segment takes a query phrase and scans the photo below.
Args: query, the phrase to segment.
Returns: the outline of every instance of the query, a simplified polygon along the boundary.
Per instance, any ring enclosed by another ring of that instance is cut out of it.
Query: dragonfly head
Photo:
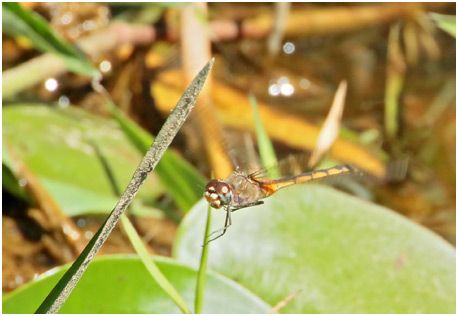
[[[232,191],[230,186],[225,181],[213,179],[206,186],[205,193],[205,197],[208,202],[213,208],[218,209],[229,204],[232,200]]]

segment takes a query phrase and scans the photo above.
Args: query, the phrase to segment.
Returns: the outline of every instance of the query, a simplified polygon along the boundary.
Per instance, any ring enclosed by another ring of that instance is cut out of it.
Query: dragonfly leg
[[[231,212],[233,212],[240,209],[250,207],[264,204],[264,201],[259,200],[254,202],[253,202],[236,206],[231,209]]]
[[[225,223],[224,227],[215,231],[214,231],[208,235],[208,238],[213,235],[222,231],[222,233],[215,237],[207,241],[203,246],[204,247],[210,243],[211,242],[219,238],[224,235],[227,230],[231,225],[232,224],[231,217],[231,208],[229,204],[226,208],[226,212],[227,212],[226,216]]]
[[[233,207],[229,204],[226,208],[227,215],[226,213],[226,218],[224,227],[215,231],[214,231],[208,235],[208,238],[213,235],[217,233],[222,232],[222,233],[215,237],[207,241],[203,246],[204,247],[210,243],[211,242],[223,236],[231,225],[232,224],[231,217],[231,212],[233,212],[240,209],[253,206],[264,204],[264,201],[257,200],[259,201],[257,201],[245,204],[239,205]]]

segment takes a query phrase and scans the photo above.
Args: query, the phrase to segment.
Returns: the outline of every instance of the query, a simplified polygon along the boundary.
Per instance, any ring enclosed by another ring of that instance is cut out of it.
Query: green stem
[[[205,245],[202,250],[202,251],[196,286],[195,309],[195,314],[201,314],[202,312],[203,300],[206,278],[207,265],[208,257],[208,250],[209,246],[207,243],[210,232],[211,220],[211,214],[212,210],[210,205],[208,206],[207,221],[204,236],[203,245]]]

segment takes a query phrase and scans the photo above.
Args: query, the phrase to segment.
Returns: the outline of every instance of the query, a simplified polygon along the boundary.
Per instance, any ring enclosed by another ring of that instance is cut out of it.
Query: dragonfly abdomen
[[[345,164],[340,165],[325,169],[313,171],[294,176],[289,177],[276,180],[258,180],[260,183],[262,188],[266,195],[266,197],[271,195],[280,189],[294,184],[304,183],[313,180],[336,175],[344,173],[353,173],[358,172],[358,169],[352,166]]]

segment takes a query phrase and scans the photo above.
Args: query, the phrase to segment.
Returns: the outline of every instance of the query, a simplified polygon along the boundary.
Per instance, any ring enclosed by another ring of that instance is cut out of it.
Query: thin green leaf
[[[11,170],[4,164],[2,164],[2,188],[6,190],[10,193],[19,198],[28,202],[30,201],[29,197],[27,195],[24,191],[19,185],[17,180]]]
[[[146,248],[137,233],[135,229],[126,215],[122,213],[121,220],[124,228],[131,243],[155,282],[165,291],[180,309],[184,313],[190,313],[184,301],[179,294],[157,267],[151,259]],[[96,142],[91,140],[91,143],[95,150],[97,156],[101,162],[112,187],[113,192],[120,198],[121,190],[118,184],[114,173],[100,147]],[[131,211],[136,209],[132,202]]]
[[[50,52],[55,54],[63,59],[70,70],[76,73],[92,77],[100,75],[98,71],[87,59],[83,53],[68,43],[62,38],[53,32],[49,26],[48,22],[36,13],[28,10],[24,10],[17,2],[4,2],[2,5],[3,30],[12,35],[22,35],[27,37],[36,48],[44,52]]]
[[[436,22],[437,26],[454,37],[456,38],[456,16],[450,15],[446,15],[435,13],[429,13],[432,19]]]
[[[139,256],[141,260],[150,274],[160,287],[164,290],[180,309],[184,314],[190,314],[190,311],[185,302],[178,292],[168,280],[161,272],[152,259],[148,252],[144,246],[142,241],[132,224],[125,214],[121,215],[121,220],[128,237],[132,244],[136,252]]]
[[[159,6],[150,5],[150,6],[139,7],[131,8],[132,7],[121,8],[121,12],[113,15],[113,20],[120,21],[124,21],[129,23],[142,24],[147,24],[152,25],[158,22],[161,18],[166,9],[165,7]]]
[[[110,6],[113,7],[122,7],[137,8],[153,6],[157,7],[168,8],[181,8],[190,4],[187,2],[110,2]]]
[[[4,143],[2,143],[2,188],[6,189],[10,193],[30,203],[29,197],[19,184],[17,179],[12,171],[12,164],[11,159],[7,150]]]
[[[120,217],[127,208],[148,175],[156,166],[159,161],[186,119],[192,109],[213,64],[214,60],[213,58],[197,75],[188,87],[180,99],[177,105],[164,124],[159,133],[156,139],[142,160],[134,174],[132,179],[119,201],[104,223],[75,262],[60,280],[37,310],[36,313],[56,313],[63,305],[82,276],[88,266],[115,226]]]
[[[395,140],[399,129],[399,99],[404,86],[405,66],[404,58],[403,58],[399,44],[400,28],[400,24],[398,23],[390,28],[388,43],[388,56],[385,95],[385,132],[390,140]]]
[[[212,209],[210,205],[208,205],[207,214],[207,219],[206,226],[204,234],[203,244],[200,262],[198,273],[196,286],[195,309],[195,314],[201,314],[202,312],[204,292],[206,283],[207,275],[207,269],[208,253],[209,247],[208,240],[210,233],[211,221],[211,217]]]
[[[263,165],[268,171],[270,177],[276,178],[280,178],[280,173],[278,168],[276,167],[278,164],[274,149],[272,144],[264,128],[258,109],[256,100],[254,95],[250,92],[250,104],[253,112],[255,123],[257,137],[260,154]]]

